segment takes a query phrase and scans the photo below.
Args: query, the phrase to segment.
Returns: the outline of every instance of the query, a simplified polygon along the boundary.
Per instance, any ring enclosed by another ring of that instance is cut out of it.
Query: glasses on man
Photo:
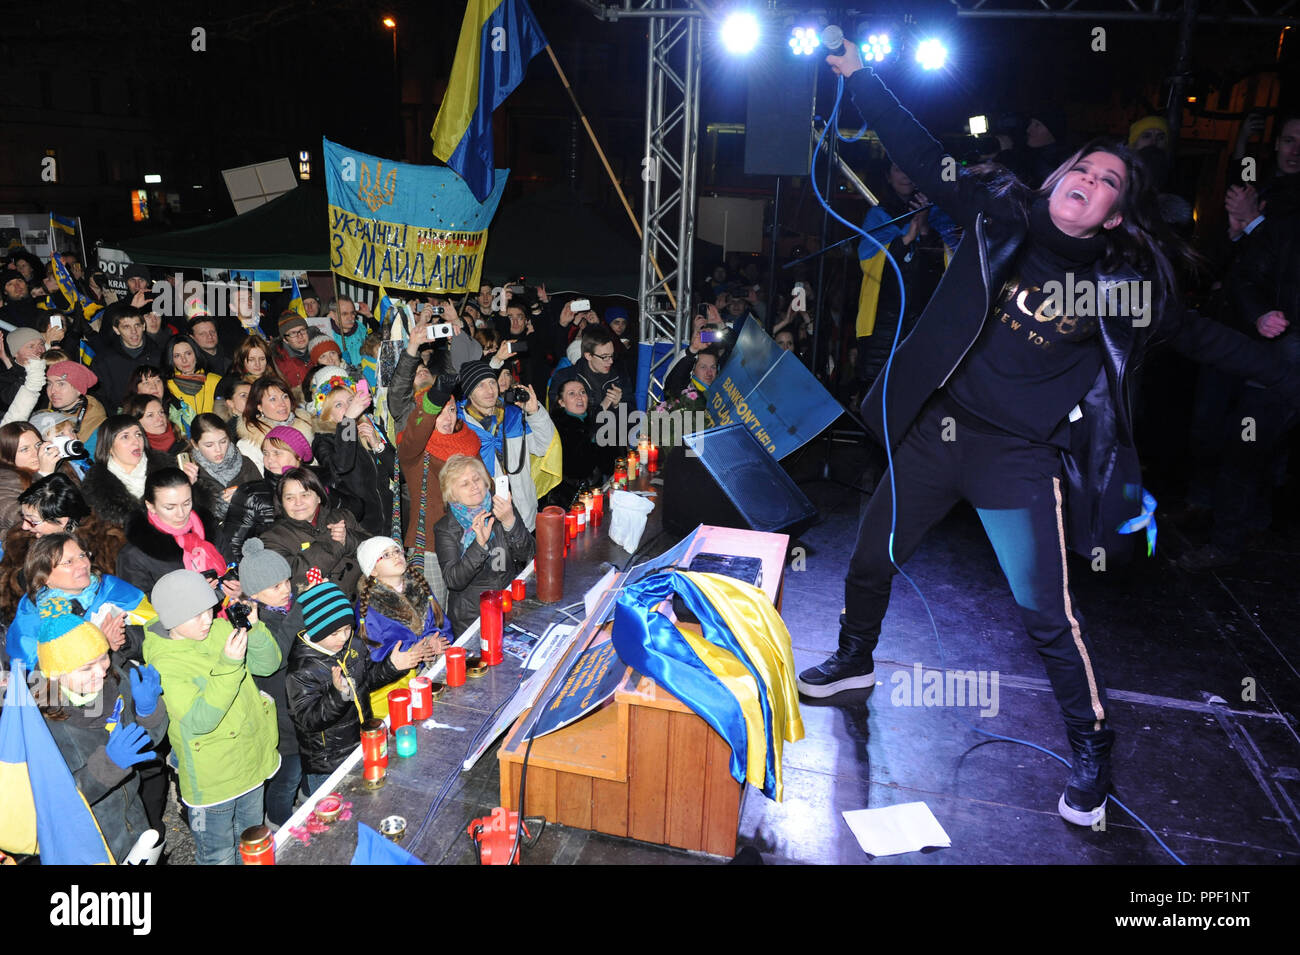
[[[601,353],[593,352],[591,357],[604,361],[608,361],[612,360],[614,356],[614,352],[612,350],[606,353]]]

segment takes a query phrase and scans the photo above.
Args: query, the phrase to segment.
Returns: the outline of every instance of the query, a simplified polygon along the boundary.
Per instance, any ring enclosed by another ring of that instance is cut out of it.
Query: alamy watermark
[[[597,445],[602,447],[635,448],[641,434],[648,436],[650,443],[658,447],[674,447],[682,444],[684,435],[706,430],[712,424],[709,415],[703,410],[691,411],[683,410],[643,412],[639,410],[628,411],[626,405],[620,405],[616,414],[611,410],[599,412],[596,420],[598,425],[594,440]],[[694,457],[694,452],[687,446],[687,454]]]
[[[898,670],[891,675],[890,682],[893,686],[890,697],[892,705],[903,707],[980,707],[979,715],[983,717],[995,717],[999,711],[999,671],[949,670],[927,669],[918,661],[911,670]]]
[[[1042,290],[1047,297],[1044,306],[1057,316],[1068,315],[1075,318],[1088,317],[1132,317],[1135,328],[1150,325],[1153,300],[1152,284],[1149,280],[1095,281],[1091,279],[1076,280],[1073,272],[1067,272],[1065,283],[1053,280],[1044,283]]]
[[[162,317],[186,319],[189,313],[187,306],[196,306],[213,316],[242,315],[255,317],[260,314],[259,292],[255,283],[185,280],[182,274],[176,272],[171,279],[154,281],[151,290],[153,296],[152,311]]]

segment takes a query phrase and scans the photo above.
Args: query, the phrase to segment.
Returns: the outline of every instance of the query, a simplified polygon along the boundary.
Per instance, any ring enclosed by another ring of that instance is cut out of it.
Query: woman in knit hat
[[[240,562],[245,542],[264,533],[274,524],[277,516],[276,505],[281,477],[285,472],[309,465],[314,456],[306,438],[294,427],[278,426],[269,431],[262,441],[261,448],[265,475],[240,485],[234,492],[222,524],[220,550],[236,563]]]
[[[290,652],[297,636],[305,627],[300,603],[293,595],[290,566],[281,555],[265,548],[260,539],[251,538],[244,546],[238,570],[241,589],[246,599],[256,603],[260,620],[268,627],[281,652],[282,662],[272,674],[253,677],[258,687],[275,701],[279,737],[277,747],[281,760],[280,770],[267,782],[265,794],[265,813],[269,825],[279,828],[292,814],[294,801],[302,780],[302,771],[297,738],[289,712],[285,683]]]
[[[77,420],[77,433],[79,440],[90,447],[95,432],[107,417],[104,407],[97,399],[86,393],[97,384],[98,378],[91,370],[79,362],[64,360],[50,365],[47,370],[46,392],[50,409],[75,416]]]
[[[298,430],[309,444],[314,434],[310,418],[305,412],[295,408],[293,391],[289,384],[272,376],[266,376],[253,383],[241,417],[236,426],[239,450],[261,469],[264,465],[261,448],[263,440],[272,429],[284,425]]]
[[[321,369],[312,381],[313,438],[312,447],[323,482],[331,491],[336,503],[350,509],[365,532],[372,535],[390,530],[393,523],[394,500],[397,493],[394,474],[395,449],[374,416],[366,413],[370,400],[368,389],[361,391],[343,368],[335,366]]]
[[[115,862],[123,862],[141,836],[151,828],[140,792],[140,766],[157,760],[154,748],[168,732],[168,709],[160,703],[161,680],[154,667],[131,667],[129,679],[110,661],[108,641],[98,627],[78,615],[52,610],[42,619],[38,649],[40,671],[47,680],[34,693],[45,722],[93,815]]]
[[[216,391],[222,376],[209,372],[204,354],[198,344],[188,336],[178,336],[169,342],[163,352],[163,371],[167,389],[177,402],[181,415],[181,433],[187,432],[189,424],[197,414],[217,411]]]
[[[377,662],[385,658],[395,649],[409,649],[427,637],[436,653],[441,653],[451,644],[452,626],[431,591],[420,569],[408,563],[401,545],[389,537],[371,537],[358,547],[357,556],[364,576],[359,586],[357,608],[360,636],[367,646],[371,659]],[[393,686],[384,686],[372,695],[372,705],[377,715],[387,715],[387,691]]]
[[[178,764],[177,771],[181,799],[189,809],[189,823],[195,840],[197,864],[237,864],[240,833],[263,822],[263,785],[279,768],[275,705],[248,676],[268,676],[281,666],[281,654],[269,629],[259,621],[257,605],[248,606],[250,628],[236,630],[227,619],[213,618],[218,599],[201,573],[180,569],[160,578],[150,596],[159,618],[146,635],[143,648],[146,661],[158,670],[171,723],[169,735]]]
[[[347,596],[332,582],[321,582],[304,591],[299,598],[306,627],[291,651],[286,686],[291,716],[297,733],[300,753],[308,791],[316,791],[359,744],[361,724],[372,717],[370,692],[396,680],[406,671],[433,660],[436,653],[430,638],[423,639],[407,650],[395,649],[379,662],[372,659],[363,642],[354,636],[355,614]]]

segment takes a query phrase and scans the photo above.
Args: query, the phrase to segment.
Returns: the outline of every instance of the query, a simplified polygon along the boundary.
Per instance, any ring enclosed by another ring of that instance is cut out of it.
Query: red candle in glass
[[[446,669],[446,682],[449,687],[460,687],[466,682],[466,662],[467,652],[464,646],[452,646],[445,651]]]
[[[512,594],[510,589],[504,589],[500,592],[501,609],[503,613],[507,613],[511,611],[513,604]]]
[[[432,699],[431,680],[427,677],[416,677],[411,680],[409,686],[411,695],[410,714],[411,722],[429,719],[432,715]]]
[[[388,699],[390,728],[393,733],[402,726],[410,724],[411,693],[409,689],[399,689],[388,692]]]
[[[566,514],[565,518],[566,530],[566,536],[569,541],[576,537],[577,529],[577,520],[576,515],[570,512]]]
[[[484,657],[488,654],[491,642],[494,638],[499,642],[501,638],[503,626],[501,591],[482,591],[480,595],[480,638]]]
[[[512,583],[511,588],[513,600],[518,601],[525,599],[526,595],[526,583],[524,579],[520,578],[516,578]]]

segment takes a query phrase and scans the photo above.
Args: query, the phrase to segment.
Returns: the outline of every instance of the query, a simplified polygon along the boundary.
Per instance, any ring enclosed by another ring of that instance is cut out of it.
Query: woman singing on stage
[[[1129,149],[1107,140],[1093,140],[1033,190],[1004,169],[980,176],[964,173],[847,44],[843,55],[826,57],[893,160],[933,202],[964,228],[964,238],[921,317],[861,406],[864,419],[878,440],[891,446],[898,506],[892,556],[901,565],[916,549],[927,531],[961,499],[975,506],[1060,705],[1074,757],[1073,768],[1057,809],[1068,822],[1089,826],[1103,817],[1110,781],[1110,753],[1113,741],[1104,682],[1071,591],[1065,548],[1117,561],[1133,540],[1116,535],[1122,523],[1142,513],[1141,475],[1133,442],[1133,399],[1143,355],[1159,339],[1186,356],[1265,384],[1296,381],[1272,351],[1181,306],[1170,257],[1189,260],[1191,251],[1161,225],[1148,174]],[[896,570],[890,561],[891,485],[886,476],[864,510],[845,583],[845,606],[836,653],[798,677],[801,693],[820,698],[875,683],[873,658]]]

